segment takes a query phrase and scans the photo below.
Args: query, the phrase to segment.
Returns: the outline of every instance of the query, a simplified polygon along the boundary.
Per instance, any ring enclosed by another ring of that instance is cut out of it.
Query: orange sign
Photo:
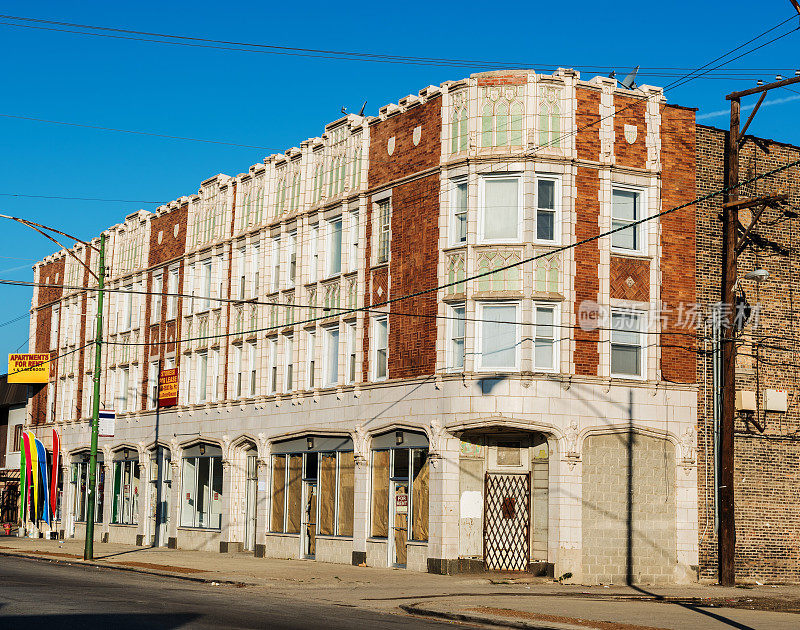
[[[168,407],[177,405],[178,391],[178,367],[174,368],[162,369],[159,374],[159,382],[158,407]]]
[[[49,379],[50,353],[40,353],[36,354],[8,354],[8,383],[30,384],[39,383],[47,383]]]

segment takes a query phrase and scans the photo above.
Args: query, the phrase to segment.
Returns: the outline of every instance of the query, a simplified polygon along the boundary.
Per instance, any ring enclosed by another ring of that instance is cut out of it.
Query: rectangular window
[[[373,334],[374,351],[373,358],[373,372],[375,380],[381,380],[387,378],[388,374],[388,318],[384,316],[373,319]]]
[[[140,488],[140,469],[138,461],[115,461],[114,466],[114,484],[112,508],[112,523],[125,524],[138,524]]]
[[[120,329],[122,331],[126,331],[131,329],[133,306],[133,285],[128,285],[123,288],[122,300],[123,302],[122,325]],[[66,313],[70,313],[68,309]]]
[[[159,381],[159,361],[150,361],[148,372],[148,409],[156,409],[158,403]]]
[[[497,369],[518,370],[518,359],[519,327],[516,323],[518,304],[482,304],[480,308],[481,315],[480,356],[480,369]]]
[[[642,328],[645,316],[641,313],[626,311],[612,312],[611,351],[611,372],[613,376],[634,377],[643,377],[643,339]]]
[[[209,400],[213,402],[217,401],[218,397],[218,389],[220,365],[220,353],[218,349],[214,349],[211,351],[210,370],[210,381],[209,385],[210,387]]]
[[[465,180],[454,182],[451,194],[452,220],[451,235],[451,242],[455,245],[467,242],[468,195],[468,182]]]
[[[195,402],[199,404],[206,402],[207,392],[208,362],[208,358],[207,353],[199,353],[197,356],[197,368],[196,372],[197,376],[195,385],[196,387]]]
[[[347,332],[347,383],[351,384],[355,382],[356,378],[357,356],[357,330],[356,323],[352,322],[347,324],[346,328]]]
[[[188,457],[183,459],[183,487],[181,513],[181,526],[209,529],[221,529],[222,497],[222,461],[220,456],[212,457]]]
[[[284,382],[283,387],[285,392],[291,392],[293,388],[294,347],[293,337],[287,335],[284,339]]]
[[[210,298],[212,293],[212,261],[209,259],[201,263],[201,284],[199,293],[201,297],[199,301],[199,306],[200,310],[207,310],[210,308],[211,304]]]
[[[339,365],[338,361],[339,357],[339,331],[338,327],[325,329],[326,352],[325,353],[325,386],[333,386],[338,383]]]
[[[234,398],[241,398],[243,391],[243,372],[244,368],[243,363],[242,348],[241,344],[233,346],[234,356],[234,369],[233,373],[234,379]]]
[[[58,328],[60,307],[58,305],[54,305],[51,310],[50,348],[58,348]]]
[[[252,245],[251,249],[250,272],[250,285],[251,283],[250,293],[251,297],[256,298],[258,297],[260,288],[260,245],[257,243]]]
[[[117,398],[117,406],[116,408],[122,412],[126,411],[128,407],[129,370],[129,367],[119,369],[119,386]]]
[[[316,353],[316,334],[313,332],[307,332],[306,337],[307,345],[306,350],[307,354],[306,367],[307,371],[306,378],[306,389],[313,389],[315,386],[315,369],[316,365],[315,361]]]
[[[488,177],[481,180],[482,196],[482,239],[488,241],[519,240],[520,211],[520,179],[516,177]]]
[[[280,236],[272,239],[272,283],[271,287],[273,292],[280,290],[280,260],[281,256],[280,247]]]
[[[237,298],[241,300],[246,300],[246,277],[247,272],[246,251],[244,246],[237,251],[238,280],[237,284],[238,292]]]
[[[310,230],[309,245],[310,254],[309,259],[309,282],[316,282],[318,278],[319,253],[318,249],[319,229],[317,225],[313,225]]]
[[[377,249],[376,264],[388,263],[390,252],[391,207],[391,202],[389,198],[378,202],[377,241]]]
[[[197,288],[198,277],[196,273],[196,265],[193,263],[188,266],[186,273],[185,286],[187,286],[187,291],[192,297],[188,299],[187,304],[188,307],[185,312],[191,314],[199,307],[199,301],[193,298],[198,294]]]
[[[342,265],[342,218],[339,217],[329,222],[328,227],[328,264],[327,275],[330,276],[341,273]]]
[[[151,323],[159,323],[161,316],[163,284],[163,277],[161,272],[153,277],[151,304],[151,315],[150,319]]]
[[[554,179],[549,179],[539,178],[537,182],[536,209],[536,239],[540,241],[549,242],[555,242],[557,239],[558,221],[557,213],[558,197],[558,181]]]
[[[388,538],[389,530],[389,490],[391,451],[387,450],[372,450],[372,500],[371,537]]]
[[[293,287],[296,281],[297,259],[297,232],[292,232],[288,234],[289,242],[288,244],[289,252],[288,287]]]
[[[269,345],[269,391],[272,395],[277,391],[278,369],[278,347],[276,339],[271,339],[268,341]]]
[[[450,306],[450,319],[448,323],[449,331],[448,367],[456,371],[463,371],[465,360],[465,304]]]
[[[248,367],[249,371],[248,388],[248,395],[253,398],[257,393],[257,372],[258,364],[257,345],[254,343],[248,343]]]
[[[639,252],[643,249],[641,224],[631,225],[641,219],[641,193],[628,190],[612,189],[612,229],[621,229],[611,235],[613,249],[632,252]]]
[[[178,296],[177,298],[179,279],[179,268],[174,268],[169,270],[168,275],[168,280],[167,315],[167,319],[173,319],[177,316],[178,304]]]
[[[556,312],[556,306],[552,304],[535,304],[534,347],[534,367],[538,370],[557,370],[557,363],[558,359],[556,350],[558,346],[555,332]]]
[[[348,259],[349,271],[354,273],[358,268],[359,231],[359,216],[358,212],[351,212],[349,216],[349,235],[348,240],[349,252]]]

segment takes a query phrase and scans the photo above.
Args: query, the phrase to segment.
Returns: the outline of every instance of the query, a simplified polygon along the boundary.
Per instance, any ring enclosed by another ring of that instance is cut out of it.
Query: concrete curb
[[[61,564],[72,566],[93,567],[138,573],[163,577],[168,577],[198,583],[227,585],[239,587],[248,586],[257,586],[260,584],[220,579],[205,578],[183,574],[138,567],[124,566],[95,561],[67,560],[48,556],[44,554],[35,554],[12,552],[2,549],[0,556],[16,557]]]
[[[591,627],[549,622],[543,622],[512,620],[494,616],[488,616],[476,614],[460,613],[441,611],[425,608],[418,604],[402,604],[398,606],[406,613],[417,616],[451,621],[472,623],[501,628],[509,628],[523,630],[591,630]]]

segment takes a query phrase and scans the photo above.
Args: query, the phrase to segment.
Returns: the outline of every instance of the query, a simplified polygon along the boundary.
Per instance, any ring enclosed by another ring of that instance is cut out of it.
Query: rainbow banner
[[[27,489],[27,471],[25,449],[25,437],[23,433],[21,437],[20,446],[20,497],[19,516],[21,525],[25,523],[27,510],[26,509],[27,498],[28,494]]]
[[[40,514],[39,513],[39,456],[37,446],[37,440],[33,432],[28,432],[29,439],[30,463],[31,479],[33,490],[32,520],[34,524],[38,522]]]
[[[24,448],[23,452],[26,465],[25,485],[26,493],[26,507],[28,520],[35,520],[34,506],[32,488],[33,479],[32,468],[32,454],[31,441],[32,433],[28,432],[23,432],[23,444]]]
[[[49,487],[47,459],[47,452],[43,444],[39,439],[35,439],[39,469],[40,483],[43,499],[43,503],[41,515],[41,519],[45,521],[49,526],[50,523],[50,514]]]
[[[53,428],[52,451],[52,471],[50,477],[50,502],[51,516],[54,521],[55,518],[58,499],[57,495],[58,491],[59,469],[60,441],[57,431]]]

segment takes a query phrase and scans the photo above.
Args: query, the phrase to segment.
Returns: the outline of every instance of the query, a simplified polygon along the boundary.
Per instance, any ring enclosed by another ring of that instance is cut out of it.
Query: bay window
[[[519,366],[519,327],[516,322],[519,308],[519,303],[484,303],[479,306],[480,314],[479,368],[486,370],[517,370]]]
[[[482,215],[481,234],[482,240],[487,242],[506,241],[517,241],[520,236],[520,223],[521,191],[520,178],[515,176],[508,177],[485,177],[481,179],[481,203]]]
[[[557,350],[558,344],[555,326],[557,308],[555,304],[537,303],[534,307],[535,318],[533,335],[534,339],[533,364],[535,369],[548,371],[557,370],[558,362]]]
[[[611,311],[611,370],[612,376],[630,377],[642,377],[644,373],[644,354],[643,340],[644,336],[642,330],[645,318],[643,313],[626,310]]]

